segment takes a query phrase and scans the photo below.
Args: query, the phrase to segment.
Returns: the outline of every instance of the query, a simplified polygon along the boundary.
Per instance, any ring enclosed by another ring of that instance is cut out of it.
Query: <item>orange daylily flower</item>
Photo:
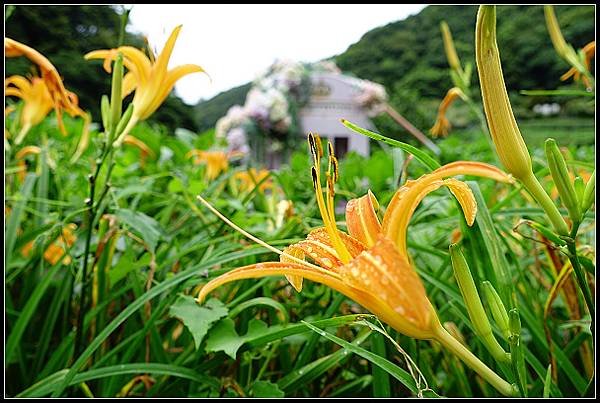
[[[450,176],[465,174],[488,177],[503,182],[511,182],[513,178],[489,164],[461,161],[448,164],[416,180],[409,181],[397,191],[389,205],[381,223],[377,215],[378,204],[375,196],[371,193],[349,202],[346,209],[347,234],[337,229],[334,214],[334,184],[337,180],[337,162],[330,144],[329,150],[330,160],[327,176],[327,191],[324,197],[320,179],[320,159],[322,154],[318,136],[310,135],[309,140],[315,163],[312,169],[313,183],[316,191],[317,201],[325,226],[312,231],[305,240],[287,247],[281,254],[281,262],[261,263],[233,270],[205,285],[197,299],[202,300],[211,290],[224,283],[238,279],[278,274],[286,275],[294,287],[300,291],[303,277],[323,283],[347,295],[378,315],[402,333],[419,338],[432,338],[437,317],[425,294],[424,287],[410,263],[406,243],[407,228],[411,216],[422,199],[430,192],[442,186],[448,186],[462,206],[469,226],[475,221],[476,203],[470,190],[465,183],[454,179],[443,179]],[[304,261],[305,257],[310,258],[317,265]]]
[[[447,177],[461,174],[487,177],[503,182],[512,182],[511,176],[488,164],[463,161],[451,163],[406,184],[397,191],[387,209],[381,222],[377,216],[378,202],[370,190],[366,195],[348,202],[346,209],[347,234],[337,229],[334,210],[334,185],[338,178],[337,160],[329,143],[329,165],[326,176],[327,189],[324,196],[321,185],[320,162],[323,153],[318,135],[309,134],[309,143],[314,162],[312,173],[317,203],[325,226],[311,231],[305,240],[289,246],[282,251],[277,250],[237,227],[199,196],[200,200],[217,215],[240,232],[280,255],[280,261],[255,264],[234,269],[210,281],[202,287],[197,299],[201,303],[213,289],[231,281],[277,275],[285,275],[295,289],[301,291],[304,278],[326,285],[342,293],[372,312],[399,332],[418,339],[435,339],[464,359],[503,393],[514,394],[512,387],[481,363],[473,364],[477,358],[453,339],[441,325],[434,308],[427,297],[425,289],[417,273],[410,263],[406,243],[407,228],[410,219],[417,206],[426,195],[442,186],[447,186],[457,198],[462,207],[469,225],[473,225],[477,206],[470,188],[463,182]]]
[[[75,242],[77,238],[74,234],[74,232],[77,227],[75,223],[71,223],[62,228],[62,232],[52,244],[50,244],[44,253],[44,259],[52,265],[57,264],[62,257],[62,264],[66,265],[70,263],[72,259],[69,255],[65,255],[67,249],[71,247]],[[33,247],[33,241],[29,241],[21,250],[22,256],[29,256]]]
[[[20,169],[18,173],[19,182],[23,182],[25,179],[27,168],[26,162],[25,161],[25,157],[29,155],[38,155],[41,153],[41,149],[36,146],[27,146],[20,149],[15,155],[15,160],[18,160],[17,164]]]
[[[125,135],[123,143],[137,147],[140,151],[140,166],[144,166],[147,157],[150,156],[153,158],[156,156],[153,150],[141,140],[131,135]]]
[[[458,87],[454,87],[449,90],[439,106],[438,113],[436,121],[434,126],[429,130],[433,137],[440,137],[438,136],[446,137],[451,129],[451,125],[449,121],[446,117],[446,113],[448,109],[455,100],[459,97],[464,97],[463,93]]]
[[[124,138],[138,122],[146,119],[154,113],[163,102],[171,91],[177,81],[188,74],[205,71],[202,67],[192,64],[187,64],[179,66],[167,71],[169,61],[178,36],[182,26],[178,25],[172,32],[165,45],[164,50],[155,58],[153,54],[150,59],[142,50],[129,46],[124,46],[114,49],[91,51],[84,56],[86,60],[93,59],[104,59],[103,67],[106,72],[111,73],[111,61],[115,59],[119,52],[123,54],[123,64],[128,70],[123,79],[122,96],[125,97],[135,90],[133,101],[133,114],[128,124],[121,135],[114,145],[119,145],[123,142]]]
[[[212,180],[219,176],[220,173],[227,170],[229,166],[228,163],[228,157],[231,156],[222,151],[208,151],[193,149],[186,154],[186,158],[194,157],[194,164],[198,165],[204,162],[207,166],[205,175],[208,180]]]
[[[72,116],[85,116],[85,112],[78,107],[78,99],[76,95],[66,89],[60,76],[54,65],[44,56],[36,50],[24,44],[9,38],[4,39],[6,57],[12,57],[25,56],[39,67],[42,79],[50,96],[52,104],[56,112],[59,127],[62,133],[66,133],[62,119],[62,111],[64,110]]]
[[[572,77],[573,77],[574,81],[582,81],[587,88],[591,88],[591,83],[588,77],[582,75],[580,71],[574,67],[571,67],[567,72],[560,77],[560,81],[565,81]],[[589,72],[591,68],[591,60],[595,55],[595,41],[593,41],[584,46],[583,51],[585,55],[584,65]]]
[[[258,183],[270,175],[270,171],[266,169],[256,170],[255,168],[251,168],[246,171],[239,172],[234,175],[235,179],[239,180],[240,186],[241,191],[246,192],[252,190],[255,186]],[[262,192],[269,188],[272,188],[272,182],[270,178],[263,181],[259,187],[259,191]]]
[[[14,75],[5,79],[5,96],[14,96],[23,100],[24,104],[20,116],[20,122],[21,128],[15,140],[15,144],[20,144],[30,129],[41,122],[53,108],[53,101],[49,91],[44,80],[38,77],[33,77],[31,81],[21,76]]]

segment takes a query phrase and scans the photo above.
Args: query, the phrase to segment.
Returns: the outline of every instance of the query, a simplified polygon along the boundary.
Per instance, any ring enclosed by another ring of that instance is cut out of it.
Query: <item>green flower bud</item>
[[[113,70],[111,90],[111,100],[110,104],[111,108],[110,115],[110,127],[111,139],[115,139],[115,133],[116,127],[121,117],[122,111],[122,96],[123,66],[123,55],[119,52],[114,63]]]
[[[499,327],[502,333],[507,340],[510,334],[509,329],[509,319],[508,314],[504,305],[499,295],[492,285],[489,281],[484,281],[482,284],[483,292],[492,312],[492,316],[494,320]]]
[[[568,244],[555,233],[548,228],[537,222],[529,220],[525,220],[524,222],[533,229],[555,244],[559,246],[564,246]]]
[[[500,160],[509,173],[519,179],[532,175],[532,165],[530,155],[517,125],[509,100],[502,72],[496,37],[496,13],[495,6],[480,6],[477,17],[476,32],[476,60],[481,86],[483,104],[491,136],[496,148],[497,153]]]
[[[583,180],[580,176],[577,176],[574,181],[574,183],[573,183],[576,196],[579,203],[581,205],[585,188],[585,184]]]
[[[101,99],[101,115],[102,119],[103,127],[105,131],[108,131],[110,127],[110,103],[108,97],[104,94]]]
[[[440,26],[442,33],[444,48],[448,62],[450,68],[459,71],[463,71],[456,51],[451,33],[448,25],[445,21],[441,21]]]
[[[116,130],[116,136],[120,136],[123,132],[130,120],[132,116],[134,107],[133,103],[130,103],[129,105],[118,124]]]
[[[545,146],[546,155],[551,174],[561,199],[563,203],[568,210],[572,221],[575,222],[579,222],[581,215],[578,201],[573,184],[570,177],[564,158],[557,145],[555,139],[546,139]]]
[[[470,318],[476,334],[495,358],[500,361],[509,361],[510,357],[499,344],[493,334],[492,329],[480,299],[478,292],[466,261],[462,253],[458,244],[450,244],[450,250],[451,260],[454,271],[454,274],[458,284]]]
[[[586,185],[583,195],[581,207],[582,214],[586,212],[591,206],[594,202],[595,196],[595,169]]]

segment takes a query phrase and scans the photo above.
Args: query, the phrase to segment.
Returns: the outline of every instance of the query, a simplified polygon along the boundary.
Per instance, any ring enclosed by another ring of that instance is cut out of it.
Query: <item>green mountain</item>
[[[390,103],[418,127],[425,130],[433,124],[438,103],[451,85],[439,25],[443,19],[449,24],[461,62],[474,64],[474,35],[477,6],[428,6],[416,15],[369,31],[356,43],[351,45],[345,52],[332,58],[344,72],[385,85],[390,96]],[[499,44],[507,86],[514,96],[520,89],[554,89],[564,84],[558,79],[569,67],[555,52],[546,29],[543,6],[503,6],[497,8]],[[565,39],[576,48],[583,47],[587,43],[595,39],[595,14],[593,6],[556,6],[555,10]],[[212,127],[231,105],[243,103],[250,83],[224,92],[209,100],[202,102],[195,107],[196,121],[201,131]],[[376,120],[379,130],[398,130],[398,126],[384,117]],[[518,96],[516,112],[522,103],[532,102]],[[477,83],[477,74],[474,70],[472,81]]]

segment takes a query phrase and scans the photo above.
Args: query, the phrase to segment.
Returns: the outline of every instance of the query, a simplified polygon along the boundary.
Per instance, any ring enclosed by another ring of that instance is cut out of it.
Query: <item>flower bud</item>
[[[450,68],[459,71],[463,70],[462,69],[454,44],[450,30],[448,25],[444,20],[440,24],[440,28],[441,28],[445,52]]]
[[[552,43],[558,55],[582,73],[585,71],[585,68],[571,45],[566,42],[563,36],[552,5],[545,5],[544,8],[546,23]]]
[[[574,222],[579,222],[581,214],[579,210],[579,205],[573,184],[569,175],[565,160],[554,139],[548,138],[545,143],[545,151],[549,167],[552,177],[561,199],[566,208],[568,209],[570,218]]]
[[[104,127],[104,131],[107,132],[110,128],[110,103],[107,96],[102,94],[102,98],[100,100],[100,110],[102,117],[102,126]]]
[[[122,85],[124,69],[123,68],[123,56],[120,52],[115,59],[113,71],[111,91],[110,114],[110,130],[112,138],[114,139],[116,127],[121,117],[122,111]]]
[[[490,307],[494,320],[499,327],[501,331],[505,338],[508,338],[510,334],[509,329],[509,319],[508,314],[502,301],[499,295],[492,285],[489,281],[484,281],[482,284],[483,292]]]
[[[574,181],[573,184],[575,192],[579,205],[581,205],[585,188],[585,184],[583,180],[580,176],[577,176]]]
[[[457,244],[451,244],[450,249],[451,260],[454,271],[454,274],[458,284],[470,318],[474,328],[475,332],[493,356],[500,361],[507,361],[511,358],[498,343],[494,336],[489,322],[467,263]]]
[[[499,158],[504,166],[514,177],[521,179],[532,174],[532,164],[528,150],[517,125],[509,100],[503,77],[496,37],[496,15],[495,6],[481,6],[478,12],[476,30],[476,60],[481,86],[482,98],[489,128]]]
[[[116,134],[114,135],[118,136],[124,132],[124,130],[128,124],[132,116],[134,107],[133,103],[130,103],[128,107],[123,115],[120,120],[116,128]]]
[[[591,176],[585,188],[582,199],[581,208],[582,213],[585,213],[590,208],[594,201],[595,197],[595,170]]]

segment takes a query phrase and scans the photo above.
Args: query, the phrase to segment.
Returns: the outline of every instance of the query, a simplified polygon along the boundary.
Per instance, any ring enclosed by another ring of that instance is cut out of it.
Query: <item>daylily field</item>
[[[543,126],[543,117],[524,122],[513,111],[514,97],[565,97],[595,108],[594,41],[577,49],[564,38],[554,8],[546,5],[542,16],[554,62],[568,67],[555,81],[571,84],[566,90],[539,90],[508,94],[505,84],[502,30],[497,30],[496,6],[481,6],[469,30],[475,39],[472,62],[465,61],[452,39],[452,26],[442,22],[438,38],[453,86],[440,89],[435,124],[414,129],[426,138],[403,131],[368,130],[340,115],[336,122],[351,134],[370,138],[370,155],[336,155],[336,148],[317,132],[298,133],[294,109],[309,94],[306,77],[316,71],[340,72],[336,64],[275,65],[248,94],[245,105],[233,107],[207,132],[169,128],[155,120],[179,79],[192,74],[219,76],[195,64],[173,65],[169,58],[185,25],[173,28],[163,49],[133,47],[116,28],[119,47],[90,50],[83,56],[109,84],[97,95],[98,117],[83,107],[49,52],[44,54],[27,43],[5,36],[5,64],[18,60],[27,66],[27,74],[5,76],[4,217],[5,397],[590,397],[595,395],[595,153],[592,130]],[[358,102],[372,115],[386,113],[402,126],[383,85],[357,79],[362,94]],[[281,146],[282,166],[271,170],[255,147]],[[453,107],[467,110],[469,125],[453,128]],[[266,99],[273,100],[265,116],[248,112]],[[288,78],[286,91],[276,93],[273,89],[282,75]]]

